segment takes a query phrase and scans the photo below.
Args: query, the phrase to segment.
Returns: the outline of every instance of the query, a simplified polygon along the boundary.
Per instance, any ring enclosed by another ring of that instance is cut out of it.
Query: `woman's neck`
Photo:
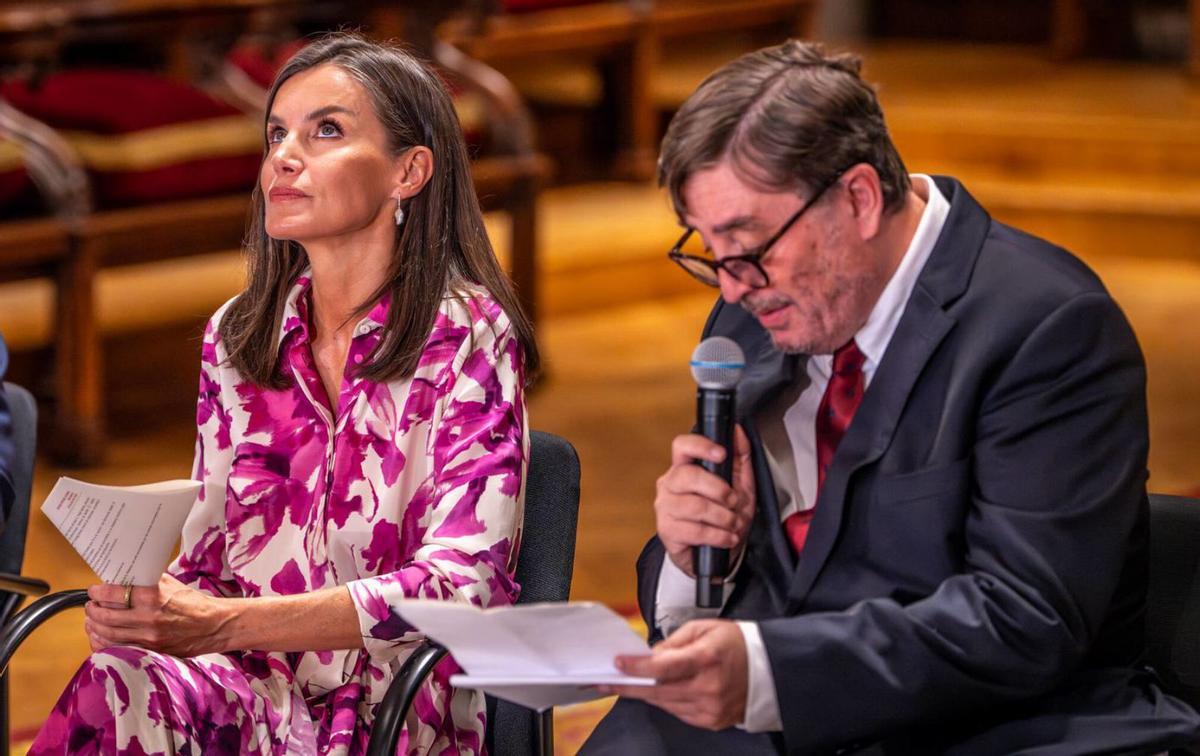
[[[350,245],[327,242],[305,246],[312,270],[311,279],[312,326],[317,330],[317,338],[336,338],[344,332],[348,334],[355,327],[354,315],[384,283],[391,265],[393,238],[383,240],[358,240]]]

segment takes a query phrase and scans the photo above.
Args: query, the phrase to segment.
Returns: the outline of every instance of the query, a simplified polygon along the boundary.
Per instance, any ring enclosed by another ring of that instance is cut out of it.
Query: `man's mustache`
[[[774,310],[791,303],[791,301],[787,296],[777,295],[772,295],[758,296],[748,295],[742,299],[740,303],[743,308],[751,314],[757,316],[763,313]]]

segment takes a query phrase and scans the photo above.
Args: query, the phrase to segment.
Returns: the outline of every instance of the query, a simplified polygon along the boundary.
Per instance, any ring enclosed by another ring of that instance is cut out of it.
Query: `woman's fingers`
[[[99,584],[88,587],[88,593],[89,599],[93,602],[115,609],[125,609],[125,586],[106,584]]]
[[[85,615],[97,625],[114,628],[134,628],[146,626],[155,620],[155,611],[138,606],[133,609],[113,608],[94,602],[90,602],[84,606]]]

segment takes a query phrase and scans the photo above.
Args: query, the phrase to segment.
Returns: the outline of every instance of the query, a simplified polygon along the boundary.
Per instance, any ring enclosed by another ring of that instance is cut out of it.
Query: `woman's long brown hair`
[[[366,379],[383,382],[412,376],[447,290],[466,297],[465,288],[475,285],[487,290],[506,313],[523,348],[526,376],[533,377],[540,362],[531,325],[492,250],[472,182],[466,148],[455,109],[440,79],[418,60],[402,50],[370,42],[355,34],[335,33],[314,42],[297,53],[282,67],[269,91],[265,111],[268,116],[280,86],[295,74],[328,62],[343,69],[365,88],[388,135],[393,155],[420,144],[429,148],[434,156],[434,171],[425,188],[406,203],[404,220],[384,283],[356,311],[363,316],[381,297],[391,297],[384,337],[358,373]],[[258,386],[282,388],[290,381],[278,368],[277,338],[288,293],[308,262],[304,248],[295,242],[270,238],[265,230],[264,199],[260,185],[252,194],[252,214],[245,243],[248,260],[247,286],[228,308],[219,327],[231,365],[245,378]]]

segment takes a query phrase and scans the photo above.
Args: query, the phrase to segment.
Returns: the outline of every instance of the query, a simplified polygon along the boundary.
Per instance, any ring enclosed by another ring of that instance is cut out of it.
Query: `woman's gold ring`
[[[124,604],[127,609],[132,609],[132,594],[133,588],[132,584],[130,584],[125,586],[124,595]]]

